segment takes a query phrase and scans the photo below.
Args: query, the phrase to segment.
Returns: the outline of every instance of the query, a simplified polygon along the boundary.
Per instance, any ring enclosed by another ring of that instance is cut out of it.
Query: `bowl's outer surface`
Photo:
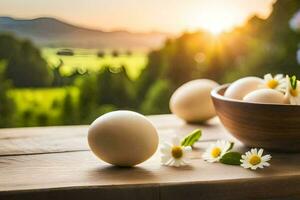
[[[235,137],[249,147],[259,147],[277,151],[288,152],[300,152],[300,106],[290,105],[263,104],[251,103],[228,99],[223,96],[224,92],[229,85],[223,85],[213,90],[211,94],[217,115],[227,130]]]

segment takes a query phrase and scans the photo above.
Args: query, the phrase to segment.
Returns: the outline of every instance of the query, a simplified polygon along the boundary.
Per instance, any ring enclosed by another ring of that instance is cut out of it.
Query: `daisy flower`
[[[286,80],[288,83],[288,87],[286,89],[286,94],[285,94],[287,99],[289,100],[290,104],[295,105],[300,105],[300,88],[297,83],[298,82],[296,76],[291,77],[287,76],[286,75]]]
[[[161,153],[161,162],[163,165],[172,166],[178,167],[187,165],[188,164],[188,160],[187,156],[190,151],[191,153],[192,148],[189,146],[181,146],[179,138],[176,137],[172,139],[172,144],[168,143],[164,143],[160,149]]]
[[[245,155],[242,155],[242,159],[240,160],[242,164],[240,165],[244,168],[250,168],[251,170],[255,170],[258,168],[262,168],[270,166],[271,165],[267,162],[271,160],[271,155],[264,155],[263,157],[263,149],[259,149],[258,152],[256,148],[255,148],[245,153]]]
[[[270,73],[264,76],[264,86],[270,89],[274,89],[279,91],[281,92],[285,92],[287,86],[285,85],[287,85],[285,77],[284,78],[283,74],[278,74],[273,77]]]
[[[210,162],[218,162],[222,157],[225,153],[229,151],[232,145],[231,142],[226,141],[222,140],[219,140],[215,143],[210,145],[209,147],[202,156],[205,161]]]

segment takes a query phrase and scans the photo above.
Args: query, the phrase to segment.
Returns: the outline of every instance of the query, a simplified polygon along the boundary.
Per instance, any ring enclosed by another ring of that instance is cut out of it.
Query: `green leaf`
[[[290,76],[290,81],[291,85],[294,90],[297,88],[297,79],[295,75],[294,74],[291,78]]]
[[[199,140],[202,134],[202,131],[199,129],[197,129],[195,130],[183,139],[181,143],[182,146],[192,146],[195,142]]]
[[[231,165],[240,165],[241,163],[241,153],[237,152],[229,152],[225,154],[224,154],[220,160],[221,163]]]
[[[231,149],[232,151],[232,149],[234,146],[234,142],[230,142],[230,146],[227,150],[226,152],[229,152]]]

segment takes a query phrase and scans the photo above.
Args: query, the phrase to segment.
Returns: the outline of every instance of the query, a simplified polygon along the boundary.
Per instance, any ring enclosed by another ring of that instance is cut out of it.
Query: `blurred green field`
[[[79,89],[75,86],[71,87],[53,88],[36,88],[10,89],[8,92],[9,97],[11,97],[15,103],[16,111],[14,114],[15,126],[30,126],[53,125],[62,125],[67,123],[64,114],[68,113],[64,109],[66,106],[65,98],[67,94],[71,95],[71,99],[73,106],[74,112],[78,112],[78,108],[77,108],[79,96]],[[130,78],[134,80],[138,77],[147,64],[147,55],[144,53],[131,53],[131,55],[121,53],[117,56],[112,56],[110,52],[106,51],[104,57],[97,57],[97,50],[93,49],[72,49],[76,55],[72,56],[63,56],[55,54],[62,48],[42,48],[42,55],[45,59],[51,68],[59,66],[62,61],[62,65],[60,69],[60,73],[65,76],[72,74],[76,70],[83,71],[87,70],[92,72],[100,70],[104,66],[108,66],[114,69],[116,69],[124,65]]]
[[[121,52],[119,56],[116,57],[112,56],[110,51],[105,51],[105,57],[98,57],[97,54],[98,51],[95,49],[77,49],[79,48],[72,49],[75,54],[74,56],[65,56],[57,55],[56,52],[62,48],[42,48],[42,55],[48,63],[50,67],[55,67],[59,65],[62,60],[63,64],[61,68],[61,74],[67,76],[72,73],[77,69],[83,71],[87,70],[91,71],[95,71],[99,70],[104,66],[109,66],[113,68],[118,68],[125,65],[128,74],[131,79],[135,79],[139,76],[141,72],[145,67],[148,61],[146,53],[134,52],[130,55],[125,54]]]
[[[61,118],[62,107],[64,106],[64,101],[65,97],[68,93],[71,95],[72,103],[77,106],[79,92],[78,88],[74,87],[66,87],[64,88],[56,88],[34,89],[30,88],[22,89],[11,89],[7,94],[16,102],[16,109],[15,118],[18,126],[34,126],[42,124],[60,125],[62,123]]]

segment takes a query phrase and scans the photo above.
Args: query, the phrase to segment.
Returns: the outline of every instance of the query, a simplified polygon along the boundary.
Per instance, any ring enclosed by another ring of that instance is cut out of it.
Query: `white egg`
[[[211,90],[218,86],[216,82],[206,79],[199,79],[188,82],[184,84],[175,91],[171,98],[169,103],[170,109],[174,114],[188,122],[202,122],[211,118],[215,116],[215,112],[213,104],[210,96]]]
[[[155,152],[158,146],[158,135],[156,130],[152,123],[144,116],[138,113],[130,111],[115,111],[103,115],[98,118],[90,125],[88,133],[88,142],[91,149],[95,155],[104,161],[111,164],[121,166],[134,166],[150,158]]]
[[[261,78],[255,77],[244,77],[246,78],[242,78],[232,83],[227,89],[224,94],[225,97],[233,99],[242,100],[244,96],[253,91],[259,89],[259,86],[263,84],[263,80]]]
[[[260,103],[280,104],[285,104],[285,99],[284,95],[280,92],[272,89],[258,89],[260,90],[253,91],[246,95],[243,99],[243,100],[247,102]]]

